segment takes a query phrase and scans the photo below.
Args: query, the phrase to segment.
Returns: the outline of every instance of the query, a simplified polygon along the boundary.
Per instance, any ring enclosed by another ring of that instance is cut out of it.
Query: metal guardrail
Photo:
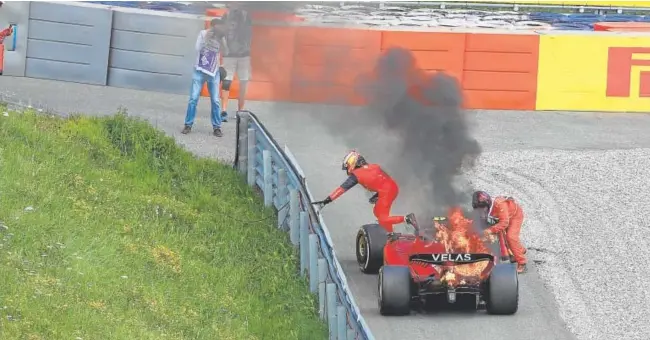
[[[333,244],[324,220],[312,206],[313,198],[307,186],[305,175],[287,146],[282,149],[255,115],[250,110],[237,113],[237,143],[234,167],[246,176],[248,185],[258,189],[262,192],[265,205],[275,209],[278,216],[278,228],[288,232],[293,245],[299,249],[301,276],[308,276],[310,292],[318,295],[320,318],[328,324],[330,340],[375,340],[360,312],[348,287],[346,278],[334,251]]]

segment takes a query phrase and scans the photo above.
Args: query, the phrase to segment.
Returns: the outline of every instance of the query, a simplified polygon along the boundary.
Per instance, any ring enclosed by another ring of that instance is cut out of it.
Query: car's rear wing
[[[411,255],[409,258],[410,261],[415,261],[428,263],[432,264],[443,265],[447,265],[451,264],[455,265],[464,264],[474,263],[484,261],[493,261],[495,257],[491,254],[481,253],[476,254],[468,253],[440,253],[438,254],[419,254]]]

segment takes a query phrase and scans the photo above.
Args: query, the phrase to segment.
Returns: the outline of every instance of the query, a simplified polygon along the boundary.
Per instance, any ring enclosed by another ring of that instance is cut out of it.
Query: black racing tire
[[[362,272],[368,274],[377,274],[383,263],[383,253],[384,247],[387,241],[387,234],[381,226],[377,224],[368,224],[362,226],[359,230],[356,237],[356,256],[359,267]]]
[[[501,315],[511,315],[516,313],[518,309],[519,295],[519,289],[518,274],[516,270],[516,264],[506,263],[501,263],[495,265],[488,279],[486,290],[486,310],[488,314]]]
[[[378,279],[378,299],[379,311],[381,315],[406,315],[410,314],[411,306],[411,275],[408,266],[392,266],[388,265],[380,268]]]

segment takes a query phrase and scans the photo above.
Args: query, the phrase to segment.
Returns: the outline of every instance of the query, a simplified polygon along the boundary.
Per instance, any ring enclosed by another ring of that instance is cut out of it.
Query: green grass
[[[0,106],[0,220],[4,226],[0,226],[0,339],[126,339],[130,340],[191,339],[326,339],[326,326],[317,318],[316,301],[296,269],[297,257],[285,234],[275,227],[276,220],[272,210],[264,208],[259,197],[230,166],[211,160],[197,159],[147,123],[120,114],[105,118],[74,117],[65,119],[44,116],[32,112],[1,114],[5,110]]]

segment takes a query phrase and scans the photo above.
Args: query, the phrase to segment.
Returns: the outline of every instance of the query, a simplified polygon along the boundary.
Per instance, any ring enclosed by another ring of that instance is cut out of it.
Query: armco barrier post
[[[338,307],[337,305],[337,339],[340,340],[346,340],[347,336],[347,317],[346,310],[344,306],[339,305]]]
[[[291,233],[290,238],[297,241],[296,242],[295,244],[299,244],[301,241],[300,235],[301,231],[302,222],[299,217],[303,215],[299,215],[298,219],[296,222],[297,228],[292,229],[290,232]],[[298,208],[296,209],[300,210],[300,208],[298,205]],[[299,205],[299,202],[297,204]]]
[[[286,193],[287,185],[287,175],[285,169],[280,168],[278,171],[278,175],[277,194],[279,206],[278,217],[278,228],[284,230],[286,218],[288,214],[288,206],[284,206],[287,202],[287,197]]]
[[[268,207],[272,205],[273,194],[272,171],[273,171],[272,166],[272,161],[271,154],[269,150],[263,150],[263,180],[264,186],[263,191],[264,201],[264,205]]]
[[[327,268],[327,263],[324,258],[320,258],[317,262],[318,270],[318,277],[319,285],[318,283],[319,305],[319,315],[321,320],[325,320],[326,316],[326,290]]]
[[[255,129],[249,127],[247,135],[247,181],[248,185],[252,187],[255,183],[256,171],[255,169],[256,165],[256,136]]]
[[[336,288],[337,290],[336,284],[332,283],[327,283],[326,289],[327,301],[327,311],[329,331],[330,339],[336,339],[337,332],[336,331],[337,322],[336,319],[336,307],[337,303],[336,298]]]
[[[309,234],[308,217],[307,212],[301,210],[300,215],[299,242],[300,244],[300,268],[301,276],[305,275],[308,270],[309,260]],[[309,268],[309,272],[313,269]]]
[[[317,265],[318,255],[318,236],[314,234],[310,234],[309,237],[309,282],[310,290],[313,294],[317,291],[318,285],[318,269]]]
[[[290,214],[289,220],[290,234],[290,240],[294,246],[298,246],[299,242],[298,238],[294,235],[298,234],[299,228],[299,222],[300,210],[298,196],[298,191],[292,187],[289,192],[290,192],[289,214]]]
[[[241,112],[237,114],[239,114],[240,120],[238,128],[239,130],[239,136],[238,163],[238,170],[242,173],[246,173],[248,169],[247,165],[248,161],[248,146],[248,132],[249,116],[247,112]]]

